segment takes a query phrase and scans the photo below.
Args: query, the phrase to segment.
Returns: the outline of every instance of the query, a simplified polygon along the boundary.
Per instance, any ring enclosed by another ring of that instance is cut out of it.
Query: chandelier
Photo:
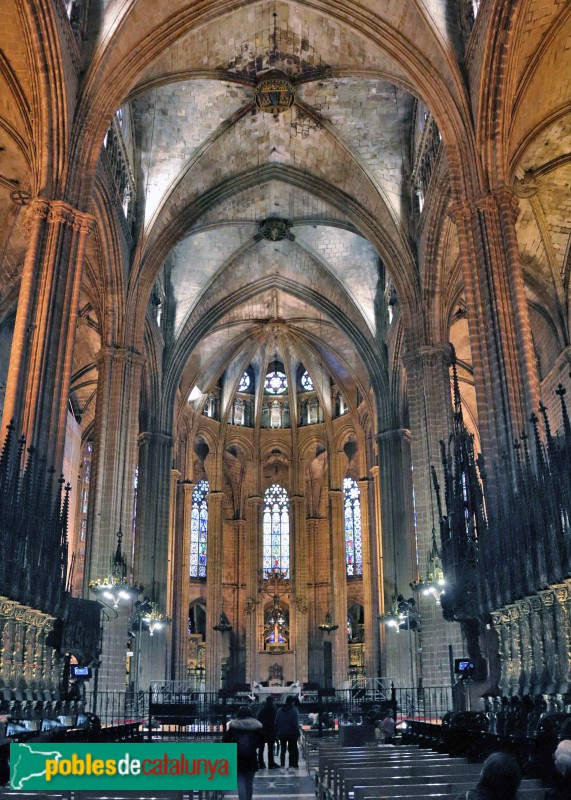
[[[89,587],[94,594],[99,595],[108,600],[112,601],[114,609],[117,609],[121,599],[130,600],[144,589],[141,585],[131,584],[127,579],[127,564],[121,548],[121,543],[123,535],[120,529],[116,534],[117,538],[117,547],[115,553],[110,562],[110,572],[106,577],[93,579],[89,581]]]
[[[388,627],[392,627],[398,632],[403,621],[403,617],[399,612],[396,597],[393,597],[390,610],[387,614],[381,615],[378,616],[379,621]]]
[[[280,114],[290,109],[294,103],[295,99],[295,90],[291,81],[288,76],[277,70],[272,70],[264,75],[258,82],[254,90],[254,96],[256,105],[259,110],[266,113],[271,113],[276,120]]]
[[[325,621],[318,626],[319,629],[329,634],[339,628],[339,625],[334,624],[332,620],[332,616],[330,612],[331,611],[327,611],[325,615]]]
[[[219,621],[217,625],[213,626],[213,630],[219,632],[224,633],[232,631],[232,625],[223,609],[220,614]]]
[[[159,611],[154,601],[151,605],[152,606],[151,611],[143,615],[143,622],[148,628],[150,636],[153,636],[156,630],[160,630],[170,624],[171,620],[168,616]]]

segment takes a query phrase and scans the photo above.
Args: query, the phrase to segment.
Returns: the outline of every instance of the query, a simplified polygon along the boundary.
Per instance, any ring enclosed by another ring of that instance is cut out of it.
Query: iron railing
[[[104,726],[141,720],[149,738],[214,739],[221,737],[228,720],[234,716],[242,704],[250,705],[255,715],[261,705],[260,699],[243,693],[183,691],[156,691],[159,687],[156,683],[153,690],[141,692],[136,699],[132,692],[99,692],[96,699],[92,692],[86,692],[83,703],[85,710],[97,714]],[[398,722],[409,719],[438,723],[448,711],[453,710],[453,692],[450,686],[416,688],[395,688],[376,683],[368,686],[357,685],[348,689],[339,690],[318,688],[303,692],[299,708],[301,725],[310,726],[316,713],[322,731],[338,728],[341,724],[360,724],[369,712],[376,707],[382,712],[392,710]],[[285,695],[277,703],[285,702]]]

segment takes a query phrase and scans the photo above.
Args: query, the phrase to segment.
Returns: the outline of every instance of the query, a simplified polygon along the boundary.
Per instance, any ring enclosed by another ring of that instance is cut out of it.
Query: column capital
[[[179,480],[180,482],[181,471],[175,468],[171,468],[171,473],[170,471],[171,476],[171,480],[174,478],[178,484]]]
[[[154,443],[158,443],[170,447],[173,445],[173,439],[172,435],[160,432],[141,432],[136,439],[139,447],[145,446]]]
[[[60,200],[52,200],[39,196],[32,199],[28,207],[26,217],[26,222],[29,227],[34,220],[45,219],[50,224],[62,224],[67,226],[76,231],[89,235],[97,226],[97,221],[93,215],[83,212]]]
[[[306,500],[305,496],[303,495],[291,495],[289,498],[290,502],[294,505],[302,505]]]
[[[246,502],[252,506],[261,506],[263,502],[263,498],[261,496],[255,495],[254,495],[247,497]]]
[[[407,352],[402,355],[402,362],[407,370],[418,362],[424,363],[428,360],[433,359],[441,359],[447,367],[450,365],[451,358],[450,343],[440,343],[438,344],[430,344],[422,345],[412,350]]]
[[[377,479],[380,473],[380,468],[378,465],[374,465],[374,466],[370,468],[370,473],[373,478],[373,480]]]
[[[401,428],[395,428],[393,429],[385,430],[376,435],[376,439],[379,443],[387,441],[396,440],[402,440],[411,441],[411,432],[409,429]]]
[[[224,492],[217,490],[211,490],[208,495],[208,501],[210,502],[212,501],[221,503],[224,498]]]
[[[103,345],[96,357],[96,362],[98,364],[104,361],[113,361],[129,363],[129,364],[142,366],[147,362],[143,355],[136,351],[135,351],[128,348]]]
[[[467,222],[480,211],[493,211],[499,208],[508,209],[512,216],[514,224],[517,219],[519,212],[519,200],[512,188],[506,185],[502,185],[493,189],[489,192],[476,198],[472,198],[450,204],[448,210],[448,214],[455,224]]]

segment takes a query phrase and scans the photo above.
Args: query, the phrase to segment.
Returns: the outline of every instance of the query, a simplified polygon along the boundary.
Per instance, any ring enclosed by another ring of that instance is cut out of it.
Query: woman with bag
[[[261,723],[253,717],[251,709],[247,706],[240,706],[235,719],[231,719],[222,740],[225,743],[236,743],[237,750],[238,795],[240,800],[252,800],[254,775],[258,770],[258,749],[263,742],[262,732],[263,728]]]

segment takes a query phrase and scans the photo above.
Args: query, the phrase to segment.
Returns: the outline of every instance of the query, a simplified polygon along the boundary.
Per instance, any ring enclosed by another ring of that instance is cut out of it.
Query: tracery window
[[[263,519],[263,569],[266,578],[270,577],[270,573],[275,570],[281,572],[284,578],[289,578],[290,558],[289,511],[289,501],[286,490],[278,484],[274,484],[266,490],[264,496]]]
[[[274,370],[266,375],[264,386],[267,393],[277,395],[285,393],[288,387],[286,374],[278,370]]]
[[[362,538],[360,492],[357,482],[350,478],[346,477],[343,482],[344,498],[344,512],[346,559],[346,573],[348,577],[362,576]]]
[[[246,392],[250,389],[251,380],[248,372],[244,372],[240,380],[238,387],[238,392]]]
[[[310,391],[314,391],[314,384],[309,374],[306,370],[302,375],[300,380],[303,390],[308,392]]]
[[[190,577],[205,578],[207,569],[207,548],[208,526],[208,500],[209,484],[208,480],[202,480],[195,486],[192,496],[191,529],[190,568]]]

